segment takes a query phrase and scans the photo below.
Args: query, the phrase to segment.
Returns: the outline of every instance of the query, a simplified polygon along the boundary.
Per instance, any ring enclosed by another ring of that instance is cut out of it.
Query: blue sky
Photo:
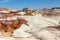
[[[24,9],[22,8],[27,7],[31,9],[44,8],[49,8],[56,7],[60,7],[60,0],[0,0],[0,7],[6,8],[17,9]]]

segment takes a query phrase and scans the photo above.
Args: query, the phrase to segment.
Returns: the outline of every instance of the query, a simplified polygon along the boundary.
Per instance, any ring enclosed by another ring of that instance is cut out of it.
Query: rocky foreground
[[[1,22],[0,23],[1,25],[0,25],[0,40],[60,40],[60,16],[53,16],[53,15],[51,16],[44,15],[43,17],[42,14],[37,14],[32,16],[30,15],[30,16],[21,16],[21,15],[17,15],[16,13],[21,14],[16,11],[16,10],[12,11],[11,10],[5,11],[3,12],[1,11],[1,13],[3,13],[5,15],[1,16],[1,14],[0,15],[1,17],[0,17],[0,20]],[[7,10],[7,9],[4,9],[4,10]],[[1,20],[3,20],[2,22]],[[13,26],[11,26],[13,24]],[[1,31],[1,29],[3,30]],[[7,31],[6,29],[8,29]],[[3,9],[0,9],[3,10]],[[4,17],[4,16],[6,16]],[[22,20],[22,19],[24,19]],[[18,24],[16,25],[16,24]],[[13,13],[13,14],[12,13]],[[8,14],[8,15],[7,14]],[[17,20],[18,19],[18,20]],[[4,25],[4,26],[3,26]],[[18,25],[19,25],[19,26]],[[18,26],[18,27],[17,27]],[[6,28],[6,29],[5,28]],[[10,29],[10,30],[9,29]]]
[[[1,40],[60,40],[60,29],[57,29],[60,27],[59,24],[59,20],[56,20],[56,21],[50,18],[46,18],[41,16],[41,15],[36,16],[38,15],[34,16],[20,16],[22,18],[23,18],[28,21],[29,26],[27,26],[24,24],[19,28],[13,32],[12,36],[10,37],[0,37]],[[18,16],[16,16],[18,17],[20,17]],[[50,29],[50,27],[51,27],[51,28]],[[56,28],[55,29],[55,27],[56,27]]]

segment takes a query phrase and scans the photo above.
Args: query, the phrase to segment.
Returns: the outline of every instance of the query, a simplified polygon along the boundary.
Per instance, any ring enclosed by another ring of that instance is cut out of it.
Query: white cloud
[[[4,3],[12,1],[10,0],[0,0],[0,7],[5,6],[3,5],[7,5]]]
[[[10,0],[4,0],[1,2],[8,2],[12,0]]]
[[[0,0],[0,3],[3,3],[11,1],[12,0]]]

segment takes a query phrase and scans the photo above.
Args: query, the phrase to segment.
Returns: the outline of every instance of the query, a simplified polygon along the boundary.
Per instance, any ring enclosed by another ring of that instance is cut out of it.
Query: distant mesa
[[[4,8],[0,8],[0,13],[13,13],[18,12],[18,10],[12,9]]]
[[[55,7],[51,8],[52,10],[55,9],[60,9],[60,7]]]

